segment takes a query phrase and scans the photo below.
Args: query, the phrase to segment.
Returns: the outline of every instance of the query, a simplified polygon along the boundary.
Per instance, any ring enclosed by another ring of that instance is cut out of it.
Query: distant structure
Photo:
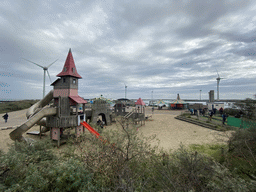
[[[177,99],[174,101],[170,103],[171,110],[172,109],[183,109],[187,107],[187,103],[186,103],[182,100],[180,98],[179,94],[177,94]]]
[[[216,70],[218,77],[216,78],[217,82],[217,101],[219,101],[219,84],[220,80],[224,78],[220,78],[219,74],[218,73],[217,68]]]
[[[136,107],[135,108],[135,113],[133,117],[133,121],[135,122],[136,125],[139,122],[141,122],[141,125],[145,125],[145,109],[146,105],[140,97],[135,103]]]
[[[210,90],[209,95],[209,102],[211,102],[209,103],[214,102],[214,90]]]
[[[120,116],[118,115],[123,116],[126,114],[126,107],[125,103],[121,100],[117,100],[115,103],[114,108],[114,114],[115,112],[116,116]]]
[[[132,119],[132,121],[136,124],[140,122],[141,122],[141,125],[145,124],[145,104],[141,98],[139,98],[136,103],[132,102],[135,104],[135,108],[133,109],[129,112],[126,111],[127,108],[128,110],[126,102],[122,99],[118,99],[114,107],[114,112],[116,116],[122,116],[126,119]]]

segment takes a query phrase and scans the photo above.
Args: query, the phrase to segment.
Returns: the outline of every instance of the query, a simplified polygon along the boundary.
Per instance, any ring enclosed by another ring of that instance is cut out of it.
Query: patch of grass
[[[191,118],[191,114],[189,113],[183,113],[180,115],[188,118]]]
[[[22,101],[6,102],[0,103],[0,113],[4,113],[8,112],[7,113],[12,111],[16,111],[26,109],[30,107],[34,104],[40,100],[22,100]]]
[[[189,145],[189,149],[193,151],[197,151],[206,155],[210,157],[211,157],[218,162],[222,163],[224,161],[223,156],[225,151],[227,151],[228,147],[227,145],[223,144],[206,144],[202,145],[196,144],[191,144],[193,145]]]

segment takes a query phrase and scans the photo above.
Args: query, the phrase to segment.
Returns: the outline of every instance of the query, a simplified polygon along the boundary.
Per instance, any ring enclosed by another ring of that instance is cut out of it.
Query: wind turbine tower
[[[43,99],[45,96],[45,81],[46,71],[50,80],[51,83],[51,79],[49,73],[48,68],[55,63],[58,59],[52,63],[50,64],[46,67],[40,65],[36,63],[23,58],[25,60],[38,66],[42,68],[43,68],[44,72],[43,87]]]
[[[217,99],[219,102],[219,84],[220,80],[224,78],[220,78],[219,74],[218,73],[217,68],[216,70],[218,77],[216,78],[217,82]]]

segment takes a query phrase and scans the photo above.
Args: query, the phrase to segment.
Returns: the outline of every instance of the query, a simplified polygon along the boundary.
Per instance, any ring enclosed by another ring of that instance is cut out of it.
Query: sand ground
[[[156,138],[160,140],[160,147],[166,150],[173,150],[178,149],[181,143],[186,146],[190,144],[195,144],[218,143],[225,143],[231,135],[231,131],[224,132],[220,132],[178,120],[173,117],[179,115],[182,111],[158,110],[154,110],[154,114],[152,115],[152,111],[150,107],[146,107],[146,115],[151,115],[150,121],[146,121],[146,124],[137,130],[145,136],[150,136],[155,134]],[[5,123],[3,118],[0,119],[0,129],[3,127],[8,127],[20,125],[26,121],[26,110],[20,110],[22,111],[10,112],[9,115],[9,119],[7,123]],[[8,150],[8,146],[15,142],[10,139],[9,134],[14,129],[9,129],[5,130],[0,130],[0,149],[7,153]],[[38,139],[38,136],[24,134],[25,137],[29,137],[33,139]],[[28,131],[39,131],[39,126],[34,126]],[[47,139],[49,138],[49,132],[42,138]],[[111,129],[111,126],[107,126],[107,129]],[[152,146],[156,144],[156,142],[152,142]],[[4,114],[0,114],[2,116]]]

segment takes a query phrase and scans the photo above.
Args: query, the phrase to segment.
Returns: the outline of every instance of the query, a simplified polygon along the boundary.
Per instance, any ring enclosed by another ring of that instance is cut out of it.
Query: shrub
[[[11,148],[8,153],[1,156],[0,159],[1,165],[1,169],[4,170],[1,176],[0,185],[0,189],[4,191],[78,191],[82,189],[89,190],[97,190],[97,188],[92,185],[92,174],[84,166],[83,162],[73,158],[66,159],[61,157],[62,156],[57,156],[53,153],[51,144],[48,142],[38,142],[31,145],[24,143],[17,143],[13,146]]]
[[[117,118],[118,125],[115,130],[104,130],[103,134],[104,138],[98,139],[89,135],[85,135],[79,139],[80,141],[77,145],[79,154],[80,154],[82,160],[94,174],[93,182],[105,190],[114,191],[112,190],[133,191],[138,186],[143,186],[142,181],[147,179],[147,172],[151,171],[148,169],[144,170],[147,161],[155,151],[155,148],[151,148],[147,141],[155,137],[145,138],[139,136],[137,130],[132,123],[121,118]]]
[[[234,116],[240,113],[242,111],[239,109],[226,108],[224,109],[224,113],[225,113],[231,116]]]
[[[240,178],[232,174],[228,169],[216,162],[211,158],[205,156],[195,151],[186,150],[182,145],[177,151],[169,155],[163,155],[162,158],[153,158],[154,163],[153,170],[154,168],[153,181],[150,183],[154,183],[155,191],[242,191],[250,191],[256,183],[251,182],[247,182]]]
[[[226,159],[226,166],[228,167],[244,178],[256,180],[256,146],[255,148],[256,140],[256,131],[255,127],[250,129],[241,129],[233,133],[232,137],[229,140],[228,147],[229,147]]]

